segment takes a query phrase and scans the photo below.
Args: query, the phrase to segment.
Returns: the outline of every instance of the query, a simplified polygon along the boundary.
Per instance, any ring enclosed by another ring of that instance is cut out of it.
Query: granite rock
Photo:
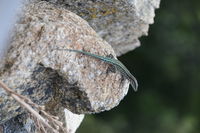
[[[56,48],[67,48],[84,50],[96,54],[104,56],[111,54],[116,58],[114,51],[108,43],[99,37],[93,29],[89,26],[87,22],[75,14],[61,7],[45,2],[33,2],[25,6],[24,12],[20,19],[16,25],[12,35],[11,46],[4,60],[0,64],[0,79],[11,88],[17,92],[30,98],[36,103],[47,107],[53,109],[55,105],[66,108],[75,113],[82,114],[91,113],[95,113],[111,109],[119,104],[119,103],[128,92],[129,83],[126,79],[122,82],[122,78],[119,72],[113,73],[108,73],[107,70],[109,66],[108,64],[99,60],[84,55],[71,52],[56,50]],[[24,112],[21,107],[0,88],[0,121],[1,123]]]
[[[159,8],[160,0],[75,0],[77,1],[71,0],[46,0],[59,5],[61,5],[67,9],[75,13],[80,16],[87,21],[94,30],[105,40],[112,46],[118,56],[134,49],[139,46],[140,46],[139,37],[143,36],[148,34],[149,24],[153,24],[155,15],[155,8]]]

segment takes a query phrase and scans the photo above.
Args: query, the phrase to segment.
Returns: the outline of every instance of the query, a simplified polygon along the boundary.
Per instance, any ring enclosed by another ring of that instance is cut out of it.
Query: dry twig
[[[28,98],[19,94],[18,94],[11,89],[5,84],[1,81],[0,82],[0,87],[1,87],[12,97],[19,103],[21,103],[19,104],[30,112],[34,119],[38,129],[42,132],[46,133],[48,128],[49,131],[55,133],[59,133],[59,130],[63,131],[61,132],[66,132],[66,129],[63,127],[63,123],[58,120],[58,117],[53,116],[44,111],[44,107],[38,105],[34,103]],[[41,115],[38,113],[39,111],[41,114]],[[47,128],[46,130],[45,127]]]

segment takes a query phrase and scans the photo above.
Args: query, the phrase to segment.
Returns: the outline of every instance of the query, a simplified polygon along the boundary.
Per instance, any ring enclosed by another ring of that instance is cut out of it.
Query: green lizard
[[[138,84],[136,78],[132,75],[126,67],[118,60],[110,57],[106,57],[97,55],[87,52],[79,50],[69,49],[55,49],[58,50],[63,50],[67,51],[80,53],[85,55],[93,57],[103,61],[109,64],[110,64],[120,72],[122,76],[123,76],[127,79],[129,80],[131,85],[135,92],[136,90],[137,92]]]

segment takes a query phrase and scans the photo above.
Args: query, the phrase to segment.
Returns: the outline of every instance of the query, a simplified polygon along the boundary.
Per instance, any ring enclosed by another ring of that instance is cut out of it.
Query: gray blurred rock
[[[75,13],[85,19],[96,32],[112,46],[118,56],[134,49],[140,45],[138,38],[144,35],[148,35],[149,24],[154,23],[155,9],[159,7],[160,0],[74,0],[46,0],[56,4],[62,5],[67,9]]]
[[[0,30],[1,28],[0,33],[0,60],[2,60],[4,55],[6,52],[9,46],[7,45],[9,44],[8,42],[11,29],[12,31],[13,26],[16,22],[17,15],[16,14],[20,12],[20,8],[22,4],[21,1],[23,0],[16,0],[12,1],[6,0],[0,0]]]

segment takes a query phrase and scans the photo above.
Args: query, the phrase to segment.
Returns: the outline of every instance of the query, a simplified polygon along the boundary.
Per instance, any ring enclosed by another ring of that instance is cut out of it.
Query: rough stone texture
[[[1,133],[35,133],[35,127],[34,122],[30,117],[28,114],[22,113],[24,114],[18,115],[18,116],[11,119],[3,124],[3,128]]]
[[[104,56],[111,54],[115,56],[114,51],[108,43],[102,40],[90,26],[82,19],[76,15],[64,9],[45,2],[41,2],[39,3],[32,3],[26,6],[22,17],[16,26],[11,42],[11,46],[5,59],[0,64],[0,79],[10,87],[19,93],[29,96],[33,101],[39,104],[43,104],[47,107],[53,107],[56,105],[67,108],[74,113],[94,113],[110,109],[116,106],[127,93],[129,84],[127,80],[121,83],[121,75],[118,73],[107,73],[108,64],[93,58],[80,54],[65,51],[53,50],[57,47],[61,48],[80,49],[96,54]],[[0,88],[0,122],[2,123],[11,118],[23,112],[19,105],[4,92]]]
[[[155,14],[155,9],[159,7],[160,0],[75,0],[77,1],[71,0],[45,0],[50,1],[54,3],[64,5],[65,8],[75,13],[80,16],[84,19],[88,21],[92,28],[104,39],[112,46],[118,56],[131,50],[132,50],[140,45],[138,38],[143,35],[147,35],[150,23],[152,25]]]
[[[25,15],[16,26],[16,30],[11,43],[12,47],[9,51],[5,60],[0,60],[0,81],[1,79],[17,92],[28,96],[37,103],[46,105],[47,109],[54,115],[59,114],[60,118],[66,118],[61,115],[64,107],[65,107],[77,113],[88,113],[101,111],[115,107],[127,92],[128,84],[126,82],[119,86],[120,75],[112,73],[106,74],[107,65],[95,59],[86,57],[87,56],[61,51],[51,51],[54,46],[69,48],[83,49],[90,52],[102,55],[114,54],[113,50],[102,40],[95,33],[88,25],[88,24],[75,15],[65,10],[55,6],[44,3],[40,3],[40,5],[34,4],[28,6],[25,10],[27,10]],[[160,0],[75,0],[47,0],[59,5],[64,5],[63,8],[70,10],[89,22],[89,23],[101,37],[110,43],[118,56],[139,46],[138,38],[143,35],[147,35],[149,24],[153,24],[154,9],[159,7]],[[23,111],[18,104],[8,97],[0,87],[0,123],[4,123],[0,127],[0,132],[8,133],[10,131],[14,131],[17,133],[30,132],[34,124],[27,114],[21,114]],[[68,131],[74,132],[83,119],[82,115],[75,117],[73,113],[67,110],[66,119],[66,123]],[[0,48],[0,56],[3,49],[2,44]],[[110,98],[109,92],[116,98]],[[39,0],[26,0],[29,1],[41,1]],[[102,96],[104,99],[98,98]],[[72,119],[73,124],[70,123]],[[87,108],[82,108],[84,106]]]
[[[36,131],[35,124],[32,118],[29,114],[25,113],[24,113],[12,118],[4,123],[0,126],[0,133],[35,133]],[[84,116],[82,113],[81,115],[75,114],[68,110],[62,108],[62,111],[60,108],[59,111],[54,110],[56,111],[59,118],[63,118],[62,121],[63,122],[64,122],[67,133],[75,133],[77,129],[80,125],[84,117]],[[57,107],[56,109],[58,109]]]

